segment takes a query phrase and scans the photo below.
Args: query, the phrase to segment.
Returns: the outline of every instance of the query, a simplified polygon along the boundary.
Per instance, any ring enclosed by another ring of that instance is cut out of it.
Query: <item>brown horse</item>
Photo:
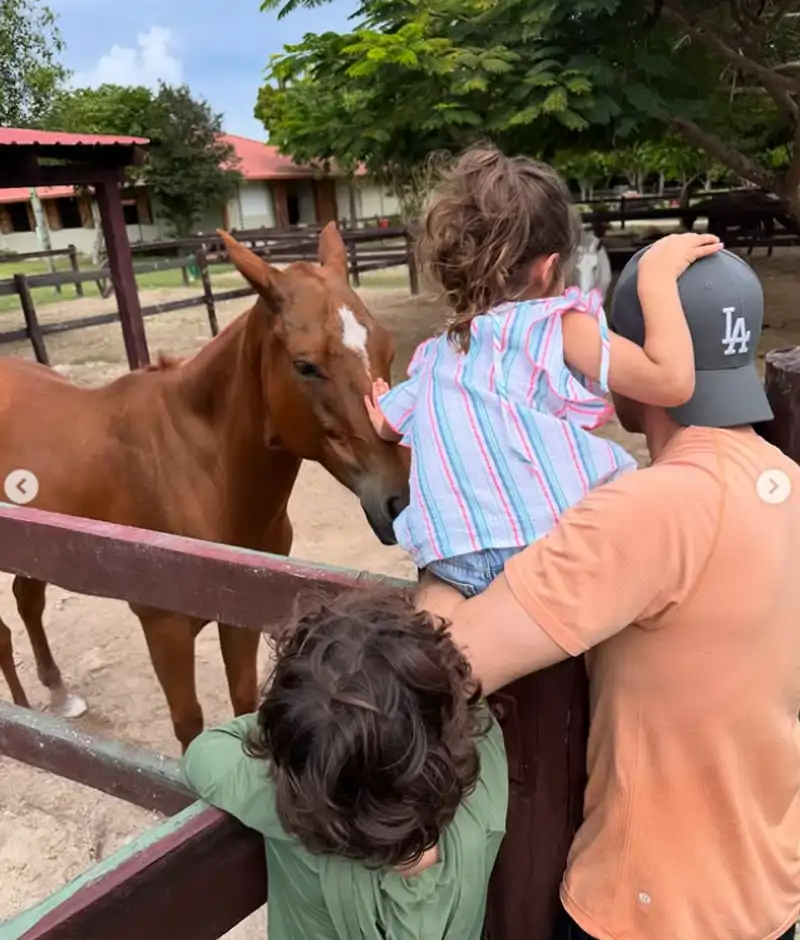
[[[258,294],[257,302],[191,359],[134,372],[98,389],[79,388],[47,368],[11,357],[0,361],[0,480],[18,467],[34,472],[40,485],[32,507],[281,554],[289,553],[293,535],[286,507],[303,459],[317,461],[357,496],[374,531],[385,545],[394,542],[392,522],[408,502],[408,465],[404,450],[382,442],[371,428],[363,402],[373,376],[388,376],[394,353],[394,339],[374,320],[348,282],[346,249],[334,222],[320,233],[319,266],[303,262],[278,271],[223,232],[231,260]],[[204,725],[195,687],[194,640],[205,623],[172,613],[131,605],[143,627],[154,668],[166,696],[176,736],[185,750]],[[72,718],[85,711],[85,703],[66,689],[42,628],[46,584],[17,576],[12,589],[31,642],[40,680],[50,690],[53,709]],[[219,635],[233,709],[238,716],[256,708],[258,633],[219,623]],[[10,631],[0,620],[0,666],[17,705],[28,704],[14,667]]]

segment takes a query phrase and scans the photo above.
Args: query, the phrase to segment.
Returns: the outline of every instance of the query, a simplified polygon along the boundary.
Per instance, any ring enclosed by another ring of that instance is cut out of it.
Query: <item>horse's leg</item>
[[[21,707],[30,707],[24,690],[19,679],[14,661],[11,631],[5,623],[0,618],[0,669],[10,690],[13,703]]]
[[[219,623],[219,635],[222,655],[225,667],[233,710],[235,715],[247,714],[256,710],[258,703],[257,657],[261,632]],[[278,555],[288,555],[291,550],[293,538],[293,529],[288,516],[284,515],[271,529],[265,542],[265,550]]]
[[[257,657],[261,635],[259,631],[237,627],[220,623],[218,628],[221,650],[227,678],[231,702],[235,716],[251,713],[256,710],[258,703]]]
[[[50,692],[51,710],[60,717],[69,718],[76,718],[84,714],[87,708],[86,702],[79,696],[69,691],[63,681],[59,668],[55,662],[43,627],[43,615],[45,607],[46,583],[18,576],[13,581],[13,591],[20,616],[26,628],[34,655],[39,679]]]
[[[193,739],[203,730],[203,713],[197,697],[195,678],[195,637],[203,624],[194,618],[153,609],[136,607],[134,610],[141,622],[155,672],[167,701],[175,734],[184,752]]]

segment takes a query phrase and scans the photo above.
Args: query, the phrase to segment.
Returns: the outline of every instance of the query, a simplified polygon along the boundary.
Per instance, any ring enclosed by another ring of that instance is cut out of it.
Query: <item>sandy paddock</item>
[[[0,921],[41,899],[159,820],[157,816],[58,778],[0,758]],[[139,624],[123,602],[79,596],[51,587],[46,621],[53,650],[68,683],[87,700],[90,712],[79,721],[86,729],[175,755],[179,754],[163,697],[152,670]],[[290,505],[295,534],[293,553],[297,558],[411,577],[414,570],[399,549],[381,547],[370,531],[356,500],[316,465],[305,465]],[[127,368],[118,324],[46,337],[53,364],[78,383],[99,384],[119,375]],[[800,253],[784,249],[768,260],[760,254],[754,261],[766,287],[768,324],[762,350],[800,342],[797,276]],[[361,293],[370,310],[398,337],[397,377],[402,375],[414,346],[439,323],[436,305],[409,298],[404,286],[393,289],[364,288]],[[151,350],[187,356],[208,340],[209,332],[202,308],[155,317],[146,324]],[[221,722],[231,716],[215,628],[209,627],[202,634],[197,645],[198,683],[207,723]],[[12,598],[10,577],[0,574],[0,614],[13,629],[20,675],[35,708],[44,708],[47,699],[35,676],[32,656]],[[89,300],[41,308],[44,320],[87,314],[108,308],[109,302]],[[263,938],[264,914],[262,910],[229,934],[231,940]],[[604,431],[626,445],[644,462],[642,440],[628,436],[615,424]],[[221,325],[248,307],[246,299],[219,307]],[[147,291],[142,296],[143,305],[180,295],[178,291]],[[2,347],[2,355],[31,356],[26,344]],[[0,683],[0,697],[9,697]]]

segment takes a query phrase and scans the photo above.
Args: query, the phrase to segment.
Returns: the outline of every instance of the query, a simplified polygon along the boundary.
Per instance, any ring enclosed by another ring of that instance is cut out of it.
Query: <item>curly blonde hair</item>
[[[490,145],[469,148],[448,168],[440,173],[440,180],[426,202],[421,233],[417,241],[418,263],[429,279],[438,285],[451,311],[447,334],[464,352],[469,349],[471,320],[499,303],[519,298],[528,288],[532,262],[556,253],[559,257],[556,278],[578,247],[572,200],[565,182],[551,166],[524,156],[510,157]]]

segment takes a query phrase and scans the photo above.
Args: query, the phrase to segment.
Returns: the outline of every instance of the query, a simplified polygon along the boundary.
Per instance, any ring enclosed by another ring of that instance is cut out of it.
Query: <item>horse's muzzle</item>
[[[383,545],[395,545],[397,541],[394,531],[394,521],[408,505],[409,495],[407,486],[402,493],[365,483],[359,490],[358,494],[366,517],[374,533]]]

